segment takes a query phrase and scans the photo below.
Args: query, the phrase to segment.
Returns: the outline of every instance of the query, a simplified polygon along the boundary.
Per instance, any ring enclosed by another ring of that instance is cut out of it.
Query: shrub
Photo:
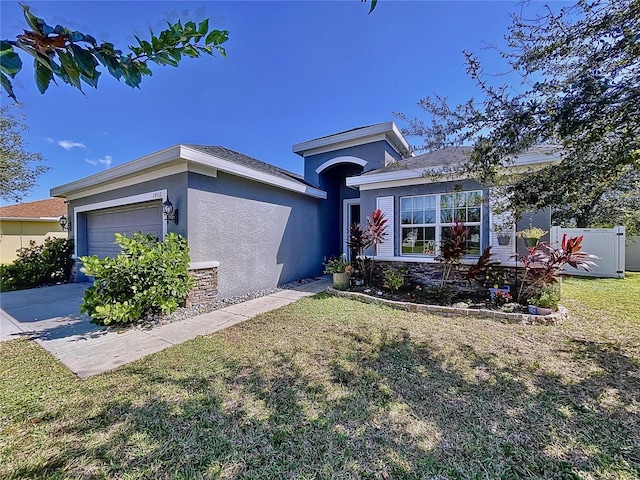
[[[51,284],[68,282],[74,263],[72,256],[74,249],[73,239],[47,237],[43,244],[36,244],[34,240],[30,242],[30,246],[18,250],[18,257],[12,264],[0,266],[0,290],[4,291],[26,289]]]
[[[540,290],[558,283],[563,271],[564,266],[568,265],[574,268],[589,271],[596,265],[592,260],[599,258],[581,250],[583,236],[568,238],[565,232],[558,248],[544,243],[539,243],[534,247],[529,248],[528,254],[517,258],[524,265],[525,271],[518,294],[519,301],[536,294]]]
[[[440,286],[422,286],[418,285],[412,293],[411,295],[422,302],[440,305],[451,305],[454,295],[453,290],[447,286],[442,287]]]
[[[444,287],[450,276],[452,269],[458,266],[462,257],[468,253],[467,240],[469,233],[469,228],[465,227],[463,223],[456,218],[455,225],[443,230],[443,238],[440,247],[440,254],[435,258],[445,266],[441,282],[441,288]]]
[[[382,272],[383,282],[383,286],[387,289],[395,292],[401,288],[405,283],[405,273],[399,270],[391,268],[387,268]]]
[[[346,254],[343,254],[339,256],[334,256],[330,258],[324,265],[325,266],[324,273],[327,274],[341,273],[345,273],[347,265],[349,267],[349,263],[346,258]]]
[[[95,323],[106,325],[114,323],[121,324],[136,322],[147,316],[160,313],[167,314],[176,310],[186,299],[194,283],[192,277],[188,275],[189,251],[186,239],[174,233],[167,234],[164,241],[160,242],[155,237],[137,232],[130,238],[116,233],[116,241],[123,252],[114,258],[99,259],[95,256],[80,258],[84,265],[81,271],[94,278],[94,284],[85,291],[81,311],[90,315]]]
[[[379,209],[372,211],[371,217],[366,217],[367,224],[364,230],[356,223],[351,225],[349,233],[349,240],[347,244],[351,250],[353,258],[357,258],[366,285],[370,284],[373,271],[373,259],[368,259],[364,252],[370,247],[374,247],[374,255],[377,255],[377,248],[384,240],[387,234],[386,229],[387,220],[383,212]]]

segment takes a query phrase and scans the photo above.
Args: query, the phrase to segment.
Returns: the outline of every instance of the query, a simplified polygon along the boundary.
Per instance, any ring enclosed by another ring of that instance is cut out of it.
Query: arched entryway
[[[322,164],[316,171],[319,177],[319,187],[327,193],[327,198],[321,208],[323,230],[323,238],[327,257],[347,253],[346,244],[348,233],[348,225],[352,222],[360,222],[359,197],[359,190],[354,189],[346,186],[346,178],[358,175],[363,172],[366,162],[356,157],[337,157]]]

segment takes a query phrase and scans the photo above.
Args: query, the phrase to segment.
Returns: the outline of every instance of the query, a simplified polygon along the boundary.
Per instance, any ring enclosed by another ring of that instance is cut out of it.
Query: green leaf
[[[78,67],[82,74],[90,78],[94,78],[95,74],[98,73],[96,69],[98,62],[90,52],[75,44],[71,44],[70,48],[73,53],[75,59]]]
[[[31,14],[28,5],[22,5],[24,17],[27,22],[34,32],[43,35],[47,35],[52,32],[53,32],[53,28],[47,25],[44,20]]]
[[[20,58],[17,53],[13,50],[13,46],[10,45],[10,49],[1,48],[0,53],[0,71],[5,74],[13,78],[21,70],[22,66],[22,62]]]
[[[198,33],[201,35],[205,35],[207,32],[209,28],[208,25],[209,19],[205,19],[199,24],[198,29]]]
[[[53,73],[51,68],[46,68],[42,63],[37,60],[34,60],[35,77],[37,86],[41,94],[44,94],[48,87],[53,77]]]
[[[187,45],[182,49],[182,53],[192,58],[196,58],[200,56],[199,52],[191,45]]]
[[[205,44],[209,44],[213,43],[215,45],[219,45],[227,41],[229,36],[229,31],[225,30],[212,30],[207,36],[205,40]]]
[[[377,5],[377,1],[379,0],[371,0],[371,3],[369,13],[370,15],[373,12]]]
[[[68,77],[68,82],[77,89],[81,90],[80,78],[80,74],[79,69],[73,57],[70,53],[60,51],[58,55],[60,59],[60,63],[62,68]]]
[[[0,84],[5,91],[8,95],[8,96],[14,100],[17,100],[13,90],[11,82],[7,76],[3,73],[0,72]]]

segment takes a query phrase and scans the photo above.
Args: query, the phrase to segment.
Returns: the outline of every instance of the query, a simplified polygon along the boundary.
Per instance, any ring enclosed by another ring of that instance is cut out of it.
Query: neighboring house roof
[[[388,141],[403,157],[407,157],[411,155],[411,149],[408,143],[394,122],[386,122],[360,127],[321,137],[293,145],[292,149],[294,153],[302,156],[306,156],[325,152],[341,148],[384,140]]]
[[[306,183],[301,176],[224,147],[183,144],[179,144],[111,168],[96,174],[51,189],[51,196],[70,198],[80,197],[109,190],[113,188],[122,187],[182,172],[191,171],[207,175],[216,176],[216,171],[221,171],[292,191],[319,198],[326,198],[326,193]]]
[[[424,175],[428,173],[439,173],[446,177],[442,180],[451,180],[468,177],[464,174],[456,174],[455,169],[458,165],[462,165],[469,160],[474,147],[462,146],[447,147],[389,164],[384,167],[366,172],[356,176],[347,178],[347,186],[371,188],[375,188],[375,184],[382,184],[394,181],[394,186],[398,186],[419,183],[432,183],[434,180],[432,175]],[[518,167],[541,164],[560,160],[563,154],[559,146],[551,145],[544,145],[532,148],[513,159],[513,166]]]
[[[67,206],[64,199],[60,198],[51,198],[47,199],[0,207],[0,218],[7,219],[31,219],[35,220],[42,219],[49,220],[53,219],[57,220],[60,216],[67,213]]]

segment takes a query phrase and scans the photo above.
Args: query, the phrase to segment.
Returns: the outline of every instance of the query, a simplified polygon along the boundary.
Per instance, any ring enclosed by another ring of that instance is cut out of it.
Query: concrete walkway
[[[30,337],[51,353],[81,379],[108,371],[143,357],[202,335],[207,335],[247,320],[261,313],[276,309],[308,296],[324,291],[331,283],[330,276],[325,276],[313,282],[183,320],[148,329],[129,328],[121,330],[109,329],[92,324],[78,313],[82,295],[88,284],[71,284],[37,289],[3,293],[0,302],[0,341],[23,336]]]

